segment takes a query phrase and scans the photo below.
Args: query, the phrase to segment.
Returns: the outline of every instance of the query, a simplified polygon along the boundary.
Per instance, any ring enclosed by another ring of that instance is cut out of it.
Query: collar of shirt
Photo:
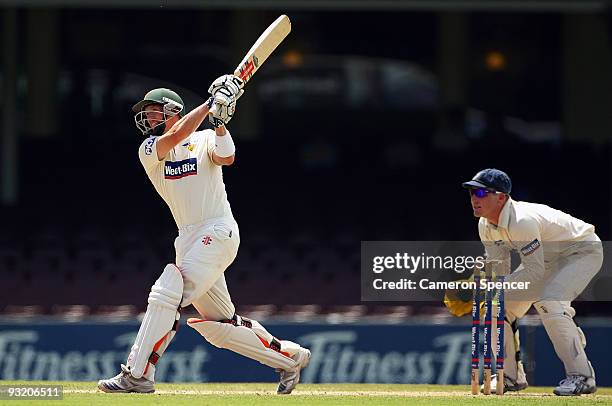
[[[487,220],[489,219],[485,219],[485,225],[495,228],[502,228],[507,230],[509,225],[510,219],[510,214],[512,210],[513,204],[513,200],[509,196],[499,216],[497,226]]]

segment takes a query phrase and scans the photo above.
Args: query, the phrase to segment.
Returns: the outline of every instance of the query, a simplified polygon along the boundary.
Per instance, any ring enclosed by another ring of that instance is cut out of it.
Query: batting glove
[[[209,106],[210,111],[209,116],[209,120],[215,129],[228,123],[232,118],[235,112],[236,106],[236,101],[231,101],[227,104],[225,98],[220,98],[218,96],[209,98],[207,102]]]
[[[244,82],[238,77],[234,75],[222,75],[213,81],[208,90],[209,93],[214,96],[220,95],[224,95],[230,99],[237,100],[241,97],[244,92],[243,88]]]

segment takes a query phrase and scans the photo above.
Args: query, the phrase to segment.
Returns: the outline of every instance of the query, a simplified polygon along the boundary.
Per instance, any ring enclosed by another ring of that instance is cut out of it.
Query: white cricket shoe
[[[592,377],[588,377],[580,375],[571,375],[561,381],[557,387],[553,391],[554,394],[560,396],[578,396],[582,394],[591,394],[597,391],[595,379]]]
[[[522,382],[518,382],[504,374],[504,393],[514,391],[514,392],[523,390],[527,388],[528,384],[526,381]],[[497,382],[497,375],[493,373],[491,380],[491,392],[496,394]],[[484,392],[484,385],[481,385],[481,393]]]
[[[299,382],[301,370],[302,369],[307,367],[310,361],[311,353],[307,348],[300,348],[298,352],[293,357],[297,363],[296,367],[290,370],[280,370],[280,381],[277,390],[277,394],[290,394]]]
[[[135,378],[132,376],[129,368],[123,364],[121,364],[121,372],[114,377],[108,379],[98,380],[98,387],[101,391],[109,393],[127,393],[131,392],[144,393],[154,393],[154,382],[151,381],[143,377],[139,378]]]

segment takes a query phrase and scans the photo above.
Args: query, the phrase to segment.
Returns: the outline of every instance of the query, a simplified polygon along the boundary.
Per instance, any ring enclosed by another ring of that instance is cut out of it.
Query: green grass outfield
[[[461,386],[386,384],[302,384],[290,395],[275,395],[275,384],[240,384],[234,383],[170,384],[162,383],[156,385],[156,394],[108,394],[97,391],[96,382],[64,382],[0,381],[0,385],[45,385],[56,384],[63,385],[64,393],[64,400],[22,400],[12,401],[0,400],[1,405],[80,405],[92,406],[97,405],[244,405],[252,406],[295,405],[445,405],[457,406],[466,404],[475,405],[560,405],[589,404],[612,405],[612,388],[600,388],[596,394],[577,397],[557,397],[552,394],[552,388],[536,387],[519,393],[509,393],[503,396],[472,396],[467,385]]]

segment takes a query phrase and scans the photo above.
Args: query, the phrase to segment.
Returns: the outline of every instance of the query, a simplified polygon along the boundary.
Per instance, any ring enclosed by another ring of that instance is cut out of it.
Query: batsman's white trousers
[[[176,254],[176,263],[183,277],[184,282],[183,299],[180,307],[186,307],[191,303],[206,320],[216,320],[231,319],[235,312],[235,308],[227,288],[224,272],[236,257],[240,241],[238,225],[232,217],[211,219],[200,224],[192,225],[179,229],[179,233],[174,243]]]

